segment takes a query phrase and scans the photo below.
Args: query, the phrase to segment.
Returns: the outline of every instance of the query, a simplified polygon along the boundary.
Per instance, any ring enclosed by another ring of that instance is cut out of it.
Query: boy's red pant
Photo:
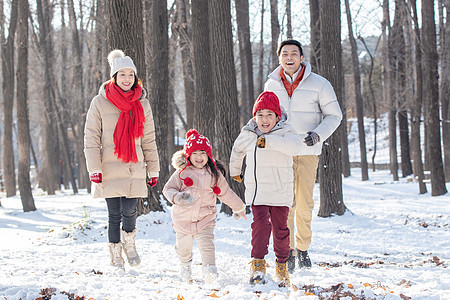
[[[283,206],[252,205],[253,221],[251,225],[252,231],[252,242],[251,240],[252,247],[251,256],[252,258],[263,259],[268,253],[268,248],[271,232],[273,232],[273,242],[275,255],[279,263],[285,263],[288,258],[290,249],[289,242],[289,234],[290,232],[287,226],[287,222],[289,211],[289,207]]]

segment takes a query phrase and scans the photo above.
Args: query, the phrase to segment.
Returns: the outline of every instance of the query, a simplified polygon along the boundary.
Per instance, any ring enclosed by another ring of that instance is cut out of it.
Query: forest
[[[426,183],[431,182],[431,196],[447,194],[446,183],[450,181],[450,70],[450,26],[449,22],[450,0],[385,0],[373,1],[373,11],[365,14],[376,14],[378,18],[362,18],[363,2],[348,0],[275,0],[265,1],[243,0],[145,0],[133,1],[111,0],[0,0],[1,88],[0,191],[8,197],[15,196],[19,191],[24,211],[35,211],[33,189],[40,188],[50,196],[60,189],[71,189],[75,195],[81,189],[91,189],[83,148],[84,123],[91,99],[96,95],[101,84],[109,79],[109,68],[106,58],[111,49],[122,49],[135,63],[152,107],[161,169],[158,185],[148,188],[148,198],[139,200],[139,214],[163,210],[161,190],[173,171],[169,166],[172,154],[183,146],[183,136],[191,127],[211,138],[215,157],[228,164],[232,146],[242,127],[251,116],[251,108],[270,72],[278,66],[277,46],[284,39],[297,39],[303,43],[306,60],[311,63],[313,71],[329,80],[335,91],[344,116],[340,126],[324,145],[319,165],[320,199],[319,216],[342,215],[346,210],[342,192],[342,178],[350,176],[352,166],[360,167],[362,181],[369,180],[369,169],[376,170],[377,120],[387,115],[389,127],[389,168],[393,182],[410,175],[417,184],[421,195],[428,192]],[[355,119],[358,126],[360,161],[350,161],[348,150],[348,119]],[[366,142],[367,121],[375,128],[372,145]],[[359,31],[369,21],[379,30],[371,32]],[[230,180],[230,187],[243,196],[243,186]],[[222,210],[231,214],[230,208],[223,204]]]

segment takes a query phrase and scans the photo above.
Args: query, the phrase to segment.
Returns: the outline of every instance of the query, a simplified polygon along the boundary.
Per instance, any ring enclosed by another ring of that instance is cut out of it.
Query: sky
[[[345,215],[322,218],[317,216],[319,205],[319,184],[315,185],[314,196],[315,204],[312,223],[313,238],[309,252],[313,265],[311,269],[296,269],[291,276],[291,287],[280,289],[274,279],[274,257],[272,241],[269,246],[267,275],[268,284],[252,286],[248,283],[250,267],[251,214],[248,221],[234,219],[223,214],[218,214],[215,232],[216,258],[219,276],[215,283],[206,286],[202,276],[199,251],[194,243],[193,283],[182,283],[179,276],[179,262],[174,250],[175,234],[171,225],[170,207],[165,207],[165,212],[152,212],[137,219],[138,232],[136,242],[142,261],[139,267],[125,266],[125,271],[110,266],[107,245],[107,218],[106,205],[103,199],[94,199],[82,189],[78,195],[73,195],[71,190],[64,190],[51,197],[36,188],[33,192],[38,211],[23,213],[19,196],[7,198],[0,193],[0,236],[3,240],[0,244],[0,299],[13,300],[30,300],[40,297],[43,289],[54,295],[50,299],[64,300],[84,296],[88,299],[234,299],[318,299],[331,294],[333,286],[345,296],[340,299],[385,299],[444,300],[450,297],[450,195],[431,197],[429,184],[427,194],[419,195],[418,184],[405,177],[394,183],[387,170],[369,171],[369,180],[362,182],[360,169],[352,169],[352,176],[343,179],[344,202],[347,208]],[[350,146],[350,153],[357,153],[358,143],[354,140]],[[378,162],[385,160],[383,152],[379,150]],[[379,139],[383,140],[383,130],[379,130]],[[354,125],[350,136],[356,134]],[[371,130],[368,125],[368,137]]]

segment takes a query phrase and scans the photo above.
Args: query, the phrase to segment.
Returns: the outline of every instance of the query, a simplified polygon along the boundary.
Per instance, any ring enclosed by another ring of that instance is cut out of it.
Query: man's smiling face
[[[303,57],[300,53],[300,52],[299,48],[295,45],[286,45],[281,48],[279,59],[279,62],[286,73],[292,77],[294,73],[298,71],[300,67],[300,65],[303,59]]]

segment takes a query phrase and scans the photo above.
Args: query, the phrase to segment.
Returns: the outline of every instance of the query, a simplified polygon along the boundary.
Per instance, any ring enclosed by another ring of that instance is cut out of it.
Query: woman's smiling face
[[[130,68],[126,68],[118,71],[117,74],[116,79],[117,79],[116,83],[122,90],[126,92],[130,90],[134,84],[135,80],[135,77],[134,70]]]

